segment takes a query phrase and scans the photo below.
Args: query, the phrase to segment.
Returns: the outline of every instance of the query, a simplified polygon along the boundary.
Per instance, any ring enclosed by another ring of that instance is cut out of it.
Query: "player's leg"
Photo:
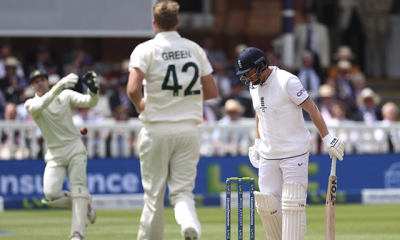
[[[65,164],[67,164],[69,168],[76,168],[73,166],[82,166],[84,163],[85,167],[84,168],[80,168],[77,170],[72,170],[68,169],[70,177],[72,172],[74,176],[78,176],[78,180],[77,183],[78,185],[84,182],[85,187],[86,185],[86,181],[87,175],[86,171],[87,163],[87,153],[86,148],[83,144],[83,143],[79,141],[74,144],[70,144],[68,153],[71,153],[65,157],[64,158]],[[92,198],[89,192],[90,197],[89,198],[89,202],[87,208],[87,217],[90,223],[94,224],[96,220],[96,210],[93,208],[92,203]],[[70,178],[70,183],[71,181],[71,176]],[[83,178],[85,179],[80,179]]]
[[[255,192],[255,200],[257,211],[262,221],[264,229],[269,240],[280,240],[282,235],[282,215],[281,204],[282,184],[283,180],[282,177],[282,173],[279,165],[279,161],[271,160],[263,160],[260,162],[259,173],[259,184],[260,192]]]
[[[89,201],[88,208],[87,217],[90,223],[93,224],[95,223],[96,219],[96,211],[93,206],[92,203],[92,196],[90,196]]]
[[[283,182],[282,205],[283,224],[282,229],[282,240],[299,240],[304,238],[307,229],[306,208],[306,203],[308,179],[308,154],[302,156],[282,161],[281,162],[281,168],[283,172],[284,184]]]
[[[86,185],[87,179],[87,175],[86,171],[87,165],[87,161],[86,154],[82,153],[72,156],[68,166],[69,178],[71,188],[72,208],[71,236],[77,233],[84,239],[86,232],[86,220],[88,211],[88,207],[90,198],[90,194],[88,189]]]
[[[181,232],[184,239],[189,239],[191,240],[200,239],[201,235],[201,226],[197,216],[193,192],[195,184],[195,180],[197,173],[197,166],[199,158],[200,145],[197,126],[193,125],[192,127],[187,126],[189,131],[184,131],[181,127],[182,133],[177,134],[175,152],[171,159],[170,166],[170,174],[168,180],[169,195],[172,205],[174,206],[175,218],[177,222],[181,227]]]
[[[166,140],[165,136],[159,135],[159,129],[153,125],[151,128],[145,127],[141,129],[139,137],[140,162],[142,178],[142,183],[144,191],[144,206],[142,211],[137,239],[139,240],[148,239],[164,239],[164,198],[166,187],[166,181],[168,173],[168,165],[170,153],[169,148],[171,141]]]
[[[269,240],[280,240],[282,237],[282,213],[280,201],[278,199],[275,195],[268,193],[262,193],[256,191],[254,193],[256,204],[257,211],[261,219],[267,236]]]
[[[52,207],[67,208],[71,208],[72,205],[70,193],[67,191],[63,191],[62,188],[65,179],[67,168],[66,170],[66,166],[61,165],[59,161],[55,160],[49,160],[46,165],[43,178],[43,190],[45,197],[42,201],[42,203]]]

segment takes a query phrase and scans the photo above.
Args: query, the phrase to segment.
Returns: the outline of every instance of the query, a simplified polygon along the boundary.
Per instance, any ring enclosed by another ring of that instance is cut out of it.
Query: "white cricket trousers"
[[[87,175],[86,171],[87,167],[87,154],[86,149],[81,140],[79,139],[66,143],[65,145],[59,148],[53,148],[49,149],[45,156],[46,166],[43,179],[43,187],[46,198],[51,201],[56,201],[63,207],[72,207],[72,215],[70,235],[71,237],[74,232],[78,232],[84,238],[86,234],[86,217],[90,195],[86,185],[87,179]],[[67,170],[71,192],[61,190],[62,189]]]
[[[259,184],[260,192],[265,193],[273,193],[281,202],[282,194],[282,188],[284,182],[295,182],[299,183],[303,185],[304,189],[307,189],[308,185],[308,172],[309,152],[305,154],[300,156],[279,160],[269,160],[261,159],[258,174],[259,172]]]
[[[192,227],[197,230],[199,237],[201,233],[201,227],[196,212],[193,191],[195,184],[195,180],[197,173],[197,166],[199,159],[199,151],[200,147],[199,136],[197,125],[193,122],[180,122],[176,123],[146,123],[140,132],[139,139],[140,160],[142,179],[142,183],[144,190],[144,206],[140,220],[140,225],[137,240],[159,240],[164,239],[164,198],[167,185],[171,203],[174,207],[175,218],[182,230],[188,227]]]
[[[52,200],[64,197],[64,192],[62,189],[66,174],[68,170],[68,177],[70,186],[82,186],[86,187],[87,175],[86,171],[87,167],[87,154],[86,149],[81,140],[71,142],[60,148],[48,150],[45,156],[46,167],[45,168],[43,180],[43,188],[45,196],[48,200]]]

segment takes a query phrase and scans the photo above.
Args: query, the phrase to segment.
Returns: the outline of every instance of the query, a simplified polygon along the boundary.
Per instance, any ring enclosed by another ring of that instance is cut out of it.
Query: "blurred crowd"
[[[328,32],[326,26],[318,21],[312,12],[304,11],[303,22],[294,25],[295,50],[294,56],[295,62],[294,67],[290,69],[285,68],[282,59],[282,38],[279,37],[273,41],[272,48],[265,49],[270,65],[279,67],[289,71],[298,76],[304,87],[320,109],[323,116],[328,125],[337,126],[358,122],[362,122],[369,126],[375,124],[379,124],[387,126],[398,120],[399,112],[397,104],[393,102],[381,102],[380,97],[373,89],[367,88],[366,76],[362,69],[360,64],[363,59],[356,55],[350,45],[340,45],[333,54],[330,54],[330,46]],[[34,95],[27,77],[34,69],[44,69],[48,72],[50,85],[56,84],[58,80],[70,73],[75,73],[80,76],[88,71],[93,70],[97,72],[100,85],[100,95],[98,104],[95,108],[75,110],[74,117],[76,124],[126,121],[139,117],[125,92],[128,79],[129,59],[122,59],[119,64],[110,66],[98,61],[83,49],[78,49],[63,53],[62,57],[57,57],[47,45],[38,45],[34,57],[29,61],[20,61],[13,53],[12,46],[7,44],[0,47],[0,120],[18,120],[33,121],[22,106],[26,100]],[[204,122],[223,126],[238,124],[242,119],[254,118],[255,114],[248,88],[243,84],[235,74],[236,55],[248,46],[244,43],[239,43],[229,54],[215,47],[213,38],[207,36],[200,44],[206,52],[214,70],[213,75],[219,90],[219,97],[204,102]],[[220,131],[216,131],[208,136],[213,142],[215,151],[210,154],[216,154],[221,145],[229,145],[230,137]],[[336,133],[340,138],[353,143],[359,141],[360,133]],[[375,141],[380,141],[396,138],[387,138],[384,133],[371,133]],[[74,90],[85,94],[87,90],[83,83],[79,81]],[[1,135],[3,145],[7,140],[7,133],[3,131]],[[310,117],[304,111],[304,121],[310,121]],[[353,144],[348,144],[353,150],[357,151],[357,146]],[[390,145],[399,143],[389,140]],[[131,136],[132,142],[135,136]],[[246,148],[242,154],[246,154]]]
[[[33,122],[32,118],[28,115],[24,107],[24,102],[28,99],[34,97],[34,92],[30,85],[29,78],[30,73],[37,69],[44,69],[48,73],[50,86],[51,87],[57,83],[62,77],[72,73],[82,76],[85,72],[93,70],[98,73],[99,87],[99,101],[97,106],[93,108],[83,109],[74,109],[74,113],[73,120],[77,126],[81,126],[87,123],[116,122],[127,121],[132,118],[137,118],[138,116],[126,93],[126,86],[128,78],[129,59],[121,60],[120,64],[109,66],[97,61],[84,50],[79,49],[71,52],[67,52],[60,58],[56,58],[51,49],[44,45],[38,46],[32,61],[22,62],[13,54],[13,50],[11,45],[4,45],[0,47],[0,120],[13,121],[28,121]],[[8,158],[9,153],[7,150],[9,132],[5,129],[1,129],[1,141],[0,158]],[[74,90],[83,93],[87,92],[86,86],[79,80]],[[42,145],[41,132],[36,133],[40,145]],[[38,156],[43,156],[43,152],[39,151]],[[16,139],[16,145],[21,140]],[[111,134],[106,138],[111,139]],[[110,156],[110,152],[108,148],[107,152]]]
[[[33,97],[34,93],[30,86],[28,77],[30,73],[36,69],[44,69],[48,72],[50,86],[54,85],[64,76],[70,73],[75,73],[81,77],[87,71],[94,70],[99,73],[100,93],[99,103],[97,107],[88,110],[88,114],[83,115],[77,111],[76,114],[89,121],[96,121],[103,118],[114,118],[120,120],[138,116],[134,108],[126,94],[126,86],[128,78],[128,68],[129,60],[125,60],[116,66],[104,66],[101,62],[97,62],[87,53],[83,49],[65,53],[62,59],[56,59],[55,56],[47,46],[42,45],[37,47],[36,54],[33,60],[30,62],[23,63],[13,55],[13,50],[10,45],[3,45],[0,49],[0,119],[11,120],[6,112],[8,104],[15,104],[18,110],[15,117],[18,120],[31,120],[22,107],[26,99]],[[74,90],[82,93],[86,93],[86,87],[80,80]]]

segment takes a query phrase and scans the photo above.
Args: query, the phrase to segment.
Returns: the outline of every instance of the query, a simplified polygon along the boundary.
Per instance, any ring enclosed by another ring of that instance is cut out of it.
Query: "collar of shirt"
[[[181,38],[180,34],[176,31],[164,31],[166,32],[161,32],[156,35],[155,38],[156,39],[174,39]]]
[[[264,83],[260,84],[260,86],[269,85],[270,85],[270,84],[276,73],[278,68],[277,66],[270,66],[268,67],[272,69],[272,71],[269,77],[268,77]]]

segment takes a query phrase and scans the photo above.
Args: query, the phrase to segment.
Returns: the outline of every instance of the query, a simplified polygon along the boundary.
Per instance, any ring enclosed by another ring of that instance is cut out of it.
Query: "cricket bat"
[[[334,240],[335,238],[335,214],[336,200],[337,186],[336,165],[337,160],[336,157],[333,157],[332,160],[331,170],[328,183],[327,194],[326,198],[325,215],[325,239],[328,240]]]

